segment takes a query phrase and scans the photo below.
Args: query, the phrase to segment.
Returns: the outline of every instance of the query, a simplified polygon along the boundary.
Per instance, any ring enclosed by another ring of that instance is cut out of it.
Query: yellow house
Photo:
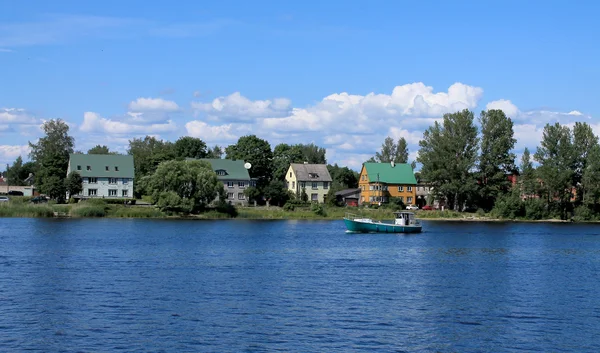
[[[286,175],[287,188],[295,194],[301,194],[303,189],[305,190],[309,201],[323,203],[331,185],[332,179],[325,164],[311,164],[305,163],[301,164],[291,163]]]
[[[390,197],[400,198],[405,205],[414,205],[416,202],[416,188],[417,182],[412,168],[409,164],[399,163],[372,163],[368,162],[363,164],[359,178],[359,187],[361,190],[361,203],[367,203],[376,204],[389,202]]]

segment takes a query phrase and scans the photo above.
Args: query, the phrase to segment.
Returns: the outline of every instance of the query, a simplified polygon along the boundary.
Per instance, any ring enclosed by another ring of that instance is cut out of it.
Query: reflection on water
[[[320,351],[494,352],[531,351],[600,352],[600,308],[599,289],[600,227],[589,225],[494,223],[489,224],[425,222],[423,234],[409,236],[386,234],[346,234],[342,221],[239,221],[203,222],[135,220],[72,220],[0,219],[0,347],[7,351],[77,351],[172,352],[195,351],[223,352]]]

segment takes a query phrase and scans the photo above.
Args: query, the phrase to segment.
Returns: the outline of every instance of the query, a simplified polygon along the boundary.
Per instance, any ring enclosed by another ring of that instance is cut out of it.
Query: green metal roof
[[[82,177],[109,177],[130,178],[134,178],[134,167],[133,156],[129,155],[112,155],[90,154],[70,154],[70,171],[78,171]]]
[[[245,162],[242,160],[218,159],[200,159],[200,160],[209,162],[217,175],[219,180],[251,180],[248,171],[244,166]],[[219,171],[224,171],[226,175],[220,175]],[[187,160],[192,160],[194,159],[187,158]]]
[[[368,162],[363,164],[367,172],[369,182],[377,182],[379,177],[379,182],[390,184],[409,184],[416,185],[417,182],[410,164],[401,163],[397,163],[393,166],[389,163],[372,163]]]

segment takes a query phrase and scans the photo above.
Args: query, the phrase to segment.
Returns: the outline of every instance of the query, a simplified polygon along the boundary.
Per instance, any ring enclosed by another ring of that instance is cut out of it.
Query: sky
[[[503,109],[514,121],[517,157],[526,147],[535,152],[546,123],[573,124],[577,121],[587,122],[600,135],[600,103],[597,86],[600,81],[600,24],[596,21],[600,3],[589,1],[377,1],[363,2],[319,1],[290,2],[274,1],[181,2],[117,1],[88,2],[68,1],[0,2],[0,163],[12,163],[17,156],[27,159],[29,143],[44,135],[41,126],[45,120],[61,118],[68,123],[78,151],[86,151],[97,143],[125,153],[130,139],[150,135],[172,141],[184,135],[202,138],[209,146],[234,144],[240,136],[254,134],[270,142],[272,149],[279,143],[314,143],[327,149],[327,161],[356,169],[379,149],[386,136],[408,140],[411,160],[416,157],[422,132],[445,114],[468,108],[478,114],[485,109]]]

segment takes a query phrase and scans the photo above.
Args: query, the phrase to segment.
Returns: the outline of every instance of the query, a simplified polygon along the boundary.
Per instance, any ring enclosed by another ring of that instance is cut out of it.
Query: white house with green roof
[[[361,190],[361,203],[369,203],[374,204],[389,202],[390,197],[400,198],[406,205],[412,205],[416,204],[416,190],[417,182],[412,168],[410,164],[400,163],[375,163],[367,162],[363,164],[359,177],[359,187]]]
[[[133,156],[129,155],[112,155],[90,154],[71,154],[69,162],[67,174],[73,171],[78,172],[81,176],[83,180],[83,191],[77,195],[68,195],[77,198],[132,198],[134,185],[134,167]]]
[[[217,175],[218,180],[222,182],[227,195],[227,201],[231,204],[246,205],[248,201],[244,193],[245,189],[256,184],[251,178],[248,171],[245,167],[245,162],[242,160],[218,159],[200,159],[210,163],[213,170]]]

